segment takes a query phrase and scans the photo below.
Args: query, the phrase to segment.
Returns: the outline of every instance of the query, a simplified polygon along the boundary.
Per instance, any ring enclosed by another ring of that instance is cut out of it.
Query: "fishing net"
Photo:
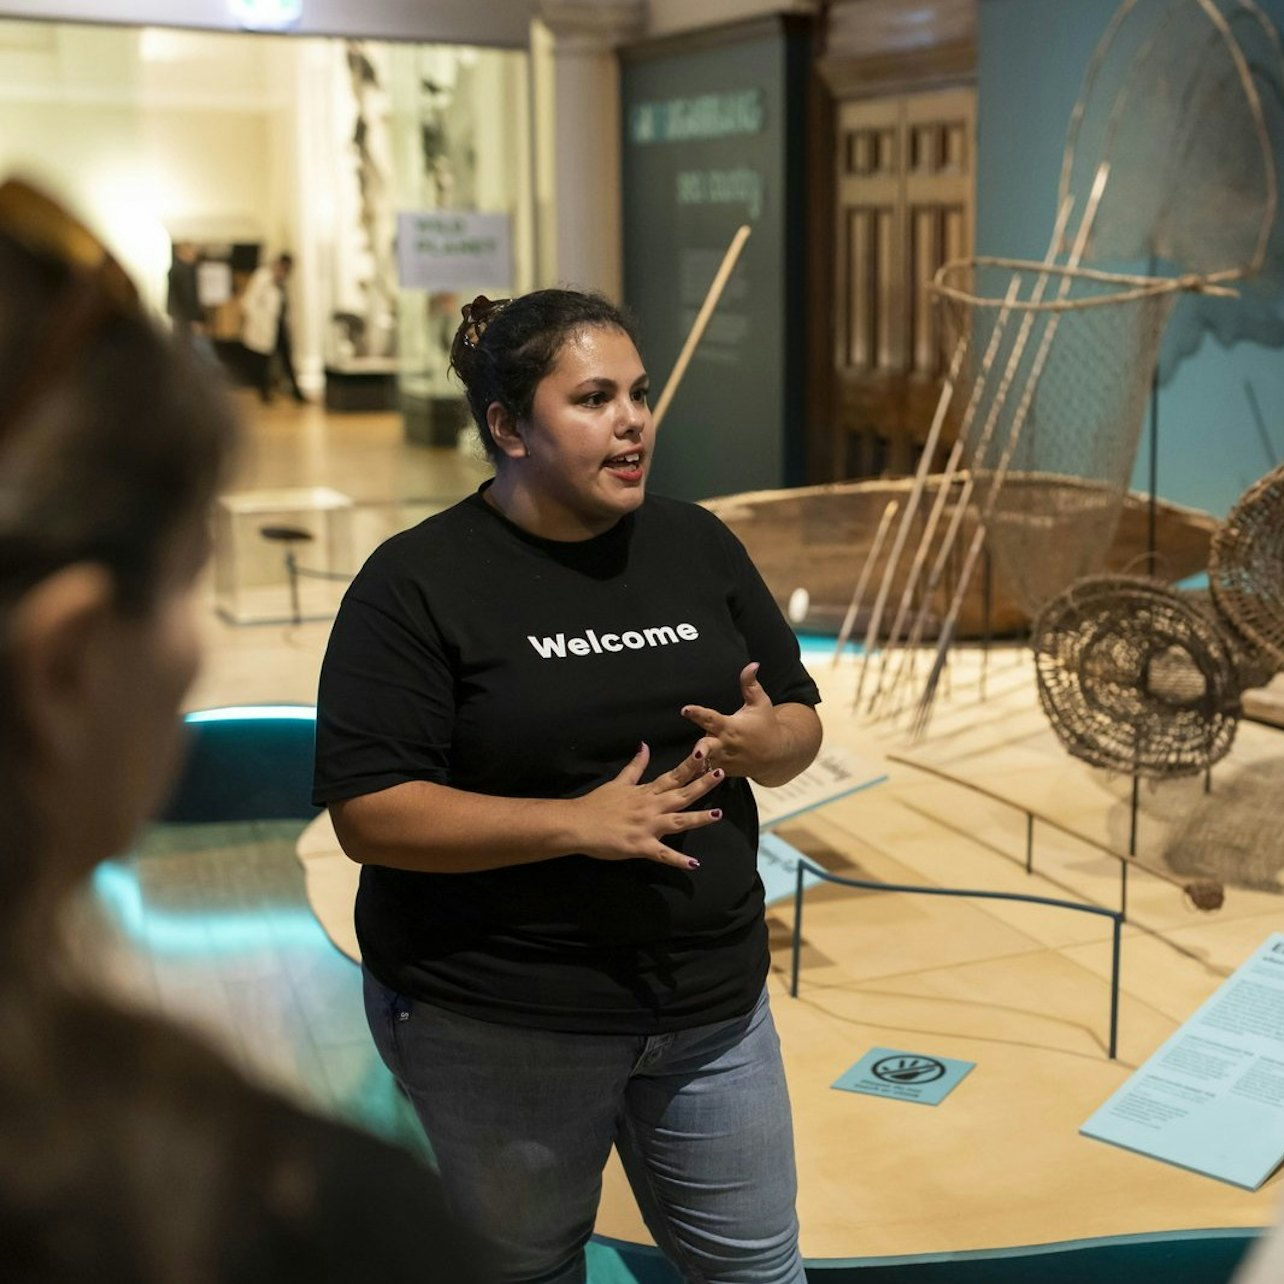
[[[1106,163],[1108,170],[1087,243],[1086,258],[1098,264],[1130,264],[1154,274],[1196,274],[1206,279],[1241,279],[1262,267],[1279,196],[1276,167],[1281,57],[1277,30],[1252,0],[1126,0],[1115,13],[1086,70],[1081,94],[1068,127],[1059,188],[1059,205],[1069,198],[1082,210]],[[1067,250],[1073,237],[1067,231],[1059,248]]]
[[[1045,606],[1035,621],[1032,636],[1040,701],[1062,744],[1072,755],[1099,767],[1156,778],[1198,774],[1225,756],[1231,746],[1240,712],[1240,690],[1234,659],[1217,625],[1200,609],[1160,582],[1139,577],[1095,576],[1078,583]]]
[[[980,258],[946,265],[934,285],[967,352],[959,391],[970,397],[964,420],[966,456],[994,510],[988,532],[996,559],[1031,613],[1079,578],[1103,568],[1132,468],[1165,325],[1181,292],[1219,290],[1219,284],[1249,276],[1263,265],[1278,203],[1272,129],[1278,130],[1281,58],[1276,30],[1255,6],[1242,0],[1127,0],[1117,11],[1092,57],[1067,133],[1058,197],[1059,218],[1050,265]]]
[[[1284,665],[1284,466],[1266,475],[1244,493],[1214,537],[1210,557],[1209,579],[1212,596],[1217,608],[1243,640],[1242,647],[1255,657],[1258,680],[1250,685],[1262,685]]]
[[[980,520],[958,570],[931,671],[919,701],[915,730],[924,730],[959,612],[984,539],[1020,607],[1031,614],[1105,565],[1132,470],[1165,325],[1182,294],[1234,295],[1229,285],[1254,274],[1265,264],[1278,201],[1275,157],[1279,142],[1284,62],[1274,28],[1251,0],[1123,0],[1093,54],[1067,130],[1054,224],[1044,262],[980,256],[944,264],[931,285],[955,343],[951,372],[924,450],[917,494],[941,424],[950,423],[962,443],[967,479],[960,502],[974,505]],[[872,645],[918,505],[904,511],[867,634]],[[920,602],[931,602],[954,535],[948,533],[940,556],[915,558],[928,577]]]
[[[1170,280],[977,259],[948,266],[936,283],[950,327],[966,350],[953,395],[966,404],[962,424],[966,460],[975,480],[975,502],[986,519],[987,537],[1000,574],[1024,612],[1030,615],[1082,576],[1102,569],[1115,535],[1131,474],[1150,390],[1149,378],[1178,288]]]

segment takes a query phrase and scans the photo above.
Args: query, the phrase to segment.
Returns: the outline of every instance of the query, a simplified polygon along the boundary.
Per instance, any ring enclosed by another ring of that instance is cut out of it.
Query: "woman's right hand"
[[[666,836],[715,823],[722,817],[721,809],[686,811],[688,806],[717,786],[725,778],[722,770],[707,771],[707,761],[692,754],[676,767],[644,785],[639,783],[650,759],[649,747],[644,742],[634,757],[615,778],[573,802],[578,840],[573,850],[604,860],[648,859],[686,869],[697,869],[699,863],[663,843]]]

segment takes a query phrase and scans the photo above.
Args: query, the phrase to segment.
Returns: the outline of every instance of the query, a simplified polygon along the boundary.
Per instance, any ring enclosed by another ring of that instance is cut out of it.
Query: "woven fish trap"
[[[1032,634],[1040,702],[1063,746],[1074,756],[1098,767],[1157,779],[1199,774],[1230,751],[1241,709],[1235,661],[1216,623],[1165,585],[1144,577],[1096,576],[1080,581],[1047,604],[1035,619]]]
[[[1267,685],[1279,668],[1274,658],[1242,634],[1232,619],[1220,610],[1210,590],[1186,590],[1182,595],[1184,601],[1201,612],[1212,624],[1219,634],[1230,655],[1236,674],[1236,681],[1240,692]]]
[[[1242,638],[1259,653],[1259,666],[1269,676],[1284,667],[1284,466],[1267,474],[1245,492],[1215,535],[1210,550],[1209,582],[1214,603]]]
[[[1087,268],[980,257],[944,264],[931,287],[962,353],[950,409],[975,486],[974,501],[984,516],[989,543],[1004,581],[1026,614],[1034,615],[1043,604],[1083,577],[1104,571],[1133,467],[1163,332],[1174,303],[1183,291],[1201,287],[1197,278],[1132,275]]]

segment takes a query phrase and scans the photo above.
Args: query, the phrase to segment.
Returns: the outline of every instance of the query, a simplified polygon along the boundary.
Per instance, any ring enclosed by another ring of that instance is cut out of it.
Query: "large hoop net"
[[[1109,166],[1109,181],[1101,194],[1084,255],[1096,264],[1130,264],[1166,274],[1196,274],[1210,281],[1244,279],[1263,267],[1278,207],[1277,144],[1281,59],[1279,36],[1272,22],[1252,0],[1123,0],[1095,51],[1068,127],[1057,200],[1084,208],[1103,163]],[[1072,238],[1067,230],[1057,248],[1066,253]]]
[[[966,352],[954,394],[967,407],[961,424],[965,458],[975,478],[976,503],[987,519],[987,537],[997,565],[1023,611],[1030,615],[1076,580],[1103,567],[1116,532],[1150,392],[1149,379],[1137,373],[1153,370],[1167,317],[1183,284],[1157,278],[1110,276],[1083,269],[1051,270],[1041,265],[980,259],[948,266],[937,279],[936,292],[945,307],[950,330]]]

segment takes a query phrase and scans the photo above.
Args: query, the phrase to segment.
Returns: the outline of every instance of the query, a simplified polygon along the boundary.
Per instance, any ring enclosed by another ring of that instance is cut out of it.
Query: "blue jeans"
[[[509,1284],[581,1284],[585,1279],[584,1247],[592,1233],[610,1146],[615,1142],[644,1218],[658,1245],[692,1284],[803,1284],[805,1277],[797,1245],[796,1180],[790,1110],[779,1047],[765,992],[752,1012],[740,1018],[654,1037],[560,1033],[493,1024],[413,1001],[365,974],[366,1012],[380,1054],[412,1102],[428,1136],[455,1214],[496,1247],[500,1279]]]

